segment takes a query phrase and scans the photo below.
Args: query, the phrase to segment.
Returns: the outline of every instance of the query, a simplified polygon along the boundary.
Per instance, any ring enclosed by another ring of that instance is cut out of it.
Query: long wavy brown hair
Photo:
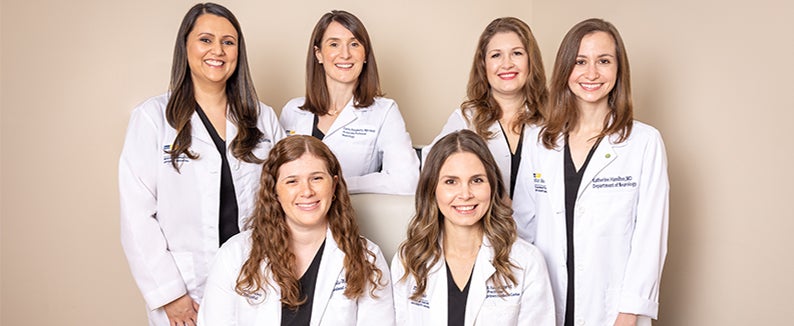
[[[176,130],[177,134],[169,152],[171,163],[175,170],[179,171],[178,156],[185,155],[192,159],[197,159],[199,155],[190,151],[192,136],[192,126],[190,120],[198,105],[195,98],[194,89],[190,68],[188,64],[186,43],[188,35],[193,29],[198,17],[207,14],[215,15],[227,19],[235,29],[238,35],[238,56],[236,69],[226,82],[225,90],[229,109],[227,118],[237,126],[238,132],[231,144],[231,151],[234,157],[249,163],[261,163],[262,159],[255,156],[253,152],[263,135],[262,131],[256,126],[259,114],[259,101],[252,80],[247,59],[245,40],[239,23],[234,15],[226,7],[210,2],[196,4],[185,15],[178,31],[174,49],[169,90],[171,94],[166,107],[166,118],[170,126]]]
[[[402,282],[412,276],[417,282],[416,288],[410,299],[419,300],[426,290],[429,270],[439,261],[443,250],[439,241],[443,231],[443,218],[437,202],[435,193],[439,180],[441,168],[451,154],[466,152],[475,154],[484,165],[491,192],[490,205],[480,221],[485,236],[490,242],[494,251],[493,264],[497,271],[489,279],[499,291],[503,291],[506,284],[517,284],[511,268],[517,266],[510,261],[511,248],[517,237],[516,225],[512,216],[513,211],[509,203],[499,169],[483,138],[471,131],[463,129],[447,135],[434,145],[428,155],[425,167],[422,169],[415,198],[416,214],[409,223],[406,240],[401,244],[398,250],[406,274],[398,282]]]
[[[311,37],[306,60],[306,91],[305,104],[299,108],[318,115],[325,115],[330,105],[330,95],[327,88],[325,71],[323,65],[319,63],[315,55],[315,51],[323,46],[322,39],[326,30],[331,22],[337,22],[350,31],[353,35],[364,48],[366,57],[363,68],[359,76],[354,94],[354,107],[358,108],[369,107],[374,103],[374,97],[383,96],[380,84],[377,65],[369,35],[363,23],[354,15],[348,12],[340,10],[334,10],[323,15],[314,27]]]
[[[333,237],[339,248],[345,255],[344,264],[347,287],[344,293],[348,298],[355,299],[363,295],[366,287],[371,286],[369,295],[374,297],[375,290],[382,287],[382,272],[375,264],[376,255],[367,248],[367,240],[360,235],[354,212],[338,160],[324,143],[311,136],[297,135],[285,138],[276,144],[263,164],[261,180],[261,188],[258,194],[255,211],[246,223],[252,231],[251,240],[251,251],[239,274],[235,289],[238,294],[245,296],[264,290],[265,286],[278,286],[281,291],[281,302],[291,308],[295,308],[307,300],[299,296],[299,277],[294,274],[295,256],[287,247],[290,242],[291,232],[287,225],[284,212],[276,196],[276,183],[279,168],[286,163],[296,160],[305,155],[312,155],[324,161],[329,174],[337,179],[333,200],[326,217]],[[272,276],[274,285],[265,274]]]
[[[578,107],[576,103],[576,95],[569,89],[568,80],[575,65],[581,41],[585,36],[597,32],[604,32],[612,36],[615,42],[618,71],[615,85],[608,97],[610,112],[605,119],[603,128],[600,134],[593,138],[600,138],[613,134],[618,134],[617,143],[622,142],[628,138],[633,126],[633,107],[630,82],[630,69],[626,51],[622,38],[614,25],[601,19],[591,18],[577,24],[566,34],[559,47],[550,84],[550,98],[547,111],[547,121],[541,132],[540,139],[546,148],[551,149],[557,147],[560,137],[568,134],[576,125],[579,119]]]
[[[501,108],[491,94],[491,87],[488,81],[485,64],[487,47],[493,36],[499,33],[510,32],[517,34],[527,52],[527,57],[529,70],[524,90],[526,110],[520,112],[512,124],[506,127],[519,134],[524,124],[539,124],[543,119],[541,110],[546,104],[548,94],[542,58],[537,42],[528,25],[520,19],[512,17],[495,18],[485,29],[480,37],[474,57],[467,88],[467,100],[460,104],[466,118],[470,117],[470,123],[474,125],[474,131],[486,139],[491,139],[494,135],[489,130],[490,126],[501,118],[503,113]]]

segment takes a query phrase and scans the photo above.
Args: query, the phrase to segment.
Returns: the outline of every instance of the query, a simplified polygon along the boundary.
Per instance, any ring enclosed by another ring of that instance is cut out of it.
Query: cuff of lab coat
[[[150,310],[155,310],[179,298],[187,293],[184,283],[180,282],[173,282],[144,294],[144,299],[147,305]]]
[[[658,309],[658,303],[654,301],[632,294],[622,293],[618,312],[627,313],[647,316],[653,319],[657,319]]]

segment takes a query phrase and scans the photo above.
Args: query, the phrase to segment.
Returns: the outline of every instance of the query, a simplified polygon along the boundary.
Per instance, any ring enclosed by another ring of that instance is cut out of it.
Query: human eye
[[[610,64],[612,60],[605,58],[599,60],[599,63],[604,64]]]
[[[456,180],[452,178],[447,178],[443,180],[442,179],[443,184],[448,185],[452,185],[456,184]]]
[[[583,65],[585,64],[585,60],[581,59],[577,59],[575,62],[576,65]]]
[[[490,56],[490,58],[495,59],[495,58],[499,58],[501,55],[500,53],[496,52],[494,54],[493,52]]]
[[[284,180],[284,184],[291,185],[296,184],[297,182],[297,180],[293,178],[289,178]]]
[[[225,40],[223,43],[224,45],[233,46],[235,45],[235,42],[232,40]]]
[[[333,48],[334,48],[338,47],[338,43],[336,42],[330,42],[328,45]]]
[[[350,45],[353,47],[359,47],[362,45],[358,42],[356,41],[352,41]]]
[[[524,52],[520,50],[517,50],[512,53],[516,56],[523,56],[524,54]]]
[[[478,177],[480,176],[473,178],[472,181],[475,184],[480,184],[488,182],[486,181],[488,180],[484,177]]]
[[[199,38],[199,41],[205,43],[210,43],[213,41],[210,38],[206,37],[203,37]]]

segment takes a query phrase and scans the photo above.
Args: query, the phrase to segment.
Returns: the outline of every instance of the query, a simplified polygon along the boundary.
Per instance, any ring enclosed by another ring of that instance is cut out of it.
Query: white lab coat
[[[574,217],[575,301],[574,323],[582,325],[613,325],[618,312],[642,315],[638,325],[650,324],[649,318],[657,318],[659,286],[667,246],[669,190],[665,149],[660,133],[651,126],[635,121],[630,137],[621,143],[615,143],[616,134],[603,139],[595,151],[586,169],[579,189]],[[534,243],[545,255],[555,296],[558,325],[564,320],[567,288],[566,247],[565,188],[563,166],[563,145],[562,140],[556,149],[548,150],[539,142],[533,143],[532,163],[520,171],[516,192],[527,192],[534,200],[514,204],[515,214],[533,215],[536,228]]]
[[[413,147],[410,136],[406,130],[405,124],[395,101],[387,98],[376,98],[372,106],[364,108],[354,108],[353,98],[342,110],[325,135],[323,141],[332,151],[339,161],[350,193],[375,193],[409,195],[414,194],[419,177],[419,159]],[[305,98],[301,97],[290,100],[282,109],[280,121],[288,136],[296,134],[311,136],[315,114],[298,108],[304,104]]]
[[[243,263],[248,259],[251,248],[251,231],[245,231],[235,236],[225,243],[218,254],[208,278],[204,300],[199,310],[198,325],[203,326],[266,325],[276,325],[280,324],[282,307],[280,289],[273,279],[269,278],[270,285],[265,290],[246,297],[239,295],[235,290],[237,280]],[[323,325],[335,326],[350,325],[367,325],[390,326],[394,325],[394,310],[391,285],[387,264],[379,247],[368,240],[368,249],[376,254],[375,264],[382,272],[383,287],[375,291],[377,298],[370,296],[371,285],[365,288],[364,295],[355,300],[348,299],[344,294],[346,288],[344,262],[345,255],[338,247],[329,228],[326,237],[326,242],[317,275],[310,325],[314,326]]]
[[[499,168],[505,189],[506,193],[509,193],[509,189],[511,177],[511,169],[512,163],[511,152],[499,122],[495,122],[489,127],[489,131],[493,134],[493,137],[485,140],[492,155]],[[456,109],[450,116],[447,122],[442,129],[441,133],[435,138],[431,144],[422,148],[422,161],[425,161],[433,145],[445,136],[453,132],[465,129],[474,131],[474,126],[468,124],[461,109]],[[539,127],[535,125],[525,125],[522,140],[521,166],[518,169],[529,169],[526,166],[530,165],[528,151],[535,150],[529,147],[536,141]],[[531,243],[534,232],[534,227],[530,214],[514,214],[518,235]],[[528,196],[528,193],[520,193],[514,190],[512,203],[514,207],[516,202],[520,202],[525,204],[524,210],[534,206],[530,204],[533,199]],[[521,182],[517,179],[516,183]]]
[[[487,280],[497,271],[491,263],[494,253],[489,241],[484,236],[482,245],[474,263],[465,314],[465,325],[498,325],[502,326],[517,325],[534,325],[551,326],[555,324],[553,308],[554,304],[545,262],[539,249],[518,238],[511,248],[510,259],[519,268],[512,268],[517,284],[507,289],[508,296],[497,293],[492,282]],[[404,274],[404,268],[397,252],[392,261],[391,268],[394,292],[395,311],[398,325],[448,325],[448,294],[446,265],[443,255],[437,263],[431,267],[428,275],[426,291],[419,302],[410,299],[417,282],[412,276],[400,281]]]
[[[121,223],[121,241],[133,275],[148,307],[150,325],[169,325],[162,306],[187,293],[198,303],[201,299],[209,265],[219,247],[219,210],[221,158],[213,141],[197,113],[191,117],[192,133],[191,151],[199,155],[198,159],[181,158],[181,171],[177,172],[170,162],[170,155],[163,150],[174,142],[176,131],[168,123],[164,116],[169,94],[164,94],[149,99],[138,106],[132,113],[119,164],[119,176]],[[261,165],[240,161],[227,149],[227,159],[230,166],[238,204],[241,230],[244,218],[250,215],[259,186]],[[261,103],[257,127],[265,134],[253,152],[258,157],[264,159],[276,141],[285,136],[272,109]],[[238,128],[227,119],[226,140],[234,139]]]

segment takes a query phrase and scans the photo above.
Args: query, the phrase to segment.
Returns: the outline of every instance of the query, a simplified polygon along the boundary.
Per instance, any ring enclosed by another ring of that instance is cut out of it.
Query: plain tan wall
[[[670,249],[662,283],[660,325],[746,325],[779,324],[787,319],[794,290],[794,262],[789,239],[794,229],[794,214],[788,209],[794,178],[787,168],[794,157],[789,131],[794,112],[791,98],[794,50],[794,6],[783,1],[743,1],[733,5],[715,1],[696,2],[675,0],[662,3],[606,0],[601,2],[536,0],[492,1],[314,1],[299,2],[281,1],[223,1],[241,20],[260,99],[278,110],[289,98],[302,95],[305,53],[311,28],[323,12],[339,7],[357,14],[365,23],[373,39],[385,91],[399,103],[415,144],[430,142],[465,94],[465,85],[476,40],[483,27],[494,17],[513,15],[528,21],[537,35],[549,74],[559,40],[574,23],[591,16],[607,18],[620,28],[631,59],[637,118],[660,128],[667,145],[672,183]],[[145,325],[144,304],[130,275],[118,240],[117,162],[130,110],[139,102],[166,90],[174,38],[180,20],[193,1],[109,1],[1,0],[0,5],[0,151],[0,291],[0,325]]]

